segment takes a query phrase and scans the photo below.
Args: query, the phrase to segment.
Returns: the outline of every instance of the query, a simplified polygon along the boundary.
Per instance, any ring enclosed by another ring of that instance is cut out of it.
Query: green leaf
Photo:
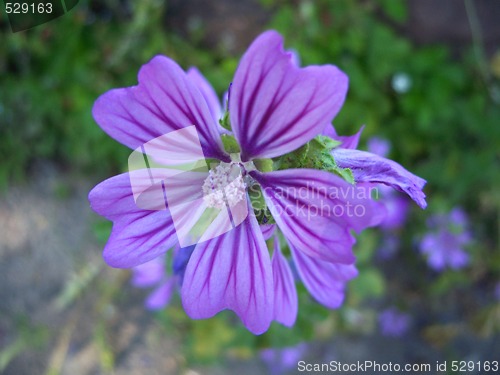
[[[402,1],[386,0],[382,0],[380,4],[386,14],[396,21],[401,23],[406,21],[408,13],[407,6],[406,2]]]

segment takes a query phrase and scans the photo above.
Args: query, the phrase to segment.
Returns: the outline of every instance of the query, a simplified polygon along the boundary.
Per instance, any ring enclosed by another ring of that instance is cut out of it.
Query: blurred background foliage
[[[498,67],[499,55],[486,56],[479,41],[453,55],[446,45],[417,45],[400,31],[409,16],[405,1],[338,1],[260,0],[264,11],[272,15],[264,29],[273,28],[284,34],[286,46],[299,52],[302,65],[334,63],[346,72],[350,80],[349,92],[344,106],[334,123],[339,134],[351,135],[365,123],[360,149],[366,149],[366,140],[375,135],[391,141],[390,157],[429,182],[425,188],[429,205],[425,212],[413,205],[406,225],[393,233],[398,237],[397,252],[388,260],[377,254],[384,245],[384,234],[378,229],[368,230],[359,237],[356,249],[360,274],[349,286],[345,306],[336,311],[330,311],[315,303],[301,287],[298,323],[292,330],[274,324],[268,333],[256,338],[243,329],[232,313],[223,313],[207,321],[191,321],[184,314],[178,298],[165,310],[157,314],[165,335],[175,335],[183,344],[187,362],[213,363],[225,357],[251,358],[259,348],[287,346],[315,339],[326,340],[341,332],[364,334],[376,331],[378,310],[394,305],[413,316],[412,334],[437,348],[445,347],[464,329],[473,335],[494,336],[500,332],[500,310],[493,297],[496,282],[500,281],[499,222],[500,76]],[[108,137],[93,121],[91,111],[94,100],[107,89],[135,85],[139,68],[156,54],[165,54],[177,61],[182,67],[197,66],[221,94],[227,89],[244,45],[234,52],[222,43],[209,47],[203,42],[207,31],[200,22],[188,22],[183,32],[164,26],[171,3],[157,0],[131,1],[83,1],[66,16],[29,31],[11,34],[5,19],[1,23],[0,64],[0,184],[4,191],[29,182],[33,166],[46,160],[55,163],[66,173],[83,175],[94,182],[125,170],[129,150]],[[431,214],[447,212],[459,205],[469,214],[473,240],[467,249],[471,257],[471,264],[462,270],[432,271],[417,250],[419,241],[426,232],[426,220]],[[113,347],[106,351],[105,326],[99,326],[94,335],[102,348],[104,369],[113,368]],[[67,283],[63,304],[72,303],[80,294],[78,280]],[[95,237],[104,244],[110,225],[95,218]],[[0,356],[0,362],[26,342],[25,329],[21,329],[17,346]],[[47,335],[40,328],[36,344]]]

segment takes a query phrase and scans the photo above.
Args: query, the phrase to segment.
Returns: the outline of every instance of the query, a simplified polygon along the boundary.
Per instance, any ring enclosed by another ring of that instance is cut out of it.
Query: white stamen
[[[246,189],[246,185],[243,178],[241,169],[239,165],[232,163],[221,163],[216,168],[209,171],[209,175],[205,181],[202,187],[204,197],[203,198],[206,203],[209,207],[214,207],[220,209],[227,207],[225,206],[233,207],[242,200],[245,199]]]

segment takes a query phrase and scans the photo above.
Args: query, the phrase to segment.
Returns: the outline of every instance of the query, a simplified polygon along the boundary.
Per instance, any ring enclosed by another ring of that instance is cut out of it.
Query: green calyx
[[[230,122],[229,113],[230,112],[226,111],[221,119],[219,119],[219,124],[224,128],[227,130],[231,131],[232,130]]]
[[[224,133],[221,137],[224,148],[227,153],[232,154],[236,153],[240,153],[240,147],[238,143],[234,137],[230,135]]]
[[[254,162],[255,167],[261,172],[269,172],[273,171],[274,165],[274,163],[272,159],[255,159]]]
[[[352,172],[349,168],[342,168],[337,165],[331,153],[333,149],[339,146],[341,142],[331,139],[330,137],[319,135],[303,146],[298,149],[279,158],[275,163],[276,169],[282,170],[296,168],[307,168],[325,171],[336,174],[351,184],[355,184],[354,178]]]

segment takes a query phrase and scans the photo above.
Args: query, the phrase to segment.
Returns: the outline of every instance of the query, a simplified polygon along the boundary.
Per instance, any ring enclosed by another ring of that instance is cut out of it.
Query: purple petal
[[[420,251],[428,256],[427,261],[430,267],[435,270],[440,271],[446,268],[446,249],[443,249],[441,244],[437,235],[432,234],[425,235],[420,244]]]
[[[309,256],[298,250],[290,243],[290,249],[300,277],[305,286],[314,298],[319,302],[329,308],[337,308],[342,304],[344,297],[344,290],[347,281],[357,276],[357,271],[354,265],[345,265],[323,261]]]
[[[269,254],[256,219],[253,215],[249,215],[245,221],[230,232],[197,245],[189,261],[185,274],[182,289],[182,301],[187,314],[194,319],[210,318],[220,311],[226,309],[234,310],[249,330],[255,334],[261,334],[267,330],[273,317],[273,279]]]
[[[456,234],[451,232],[446,229],[442,229],[436,233],[429,233],[424,236],[420,244],[420,251],[427,256],[427,261],[430,267],[438,271],[442,271],[447,267],[454,269],[459,269],[465,267],[469,262],[469,256],[462,247],[468,243],[470,239],[468,233],[464,233]]]
[[[159,310],[165,307],[169,302],[176,284],[174,277],[170,277],[158,287],[150,294],[146,300],[145,305],[147,309],[152,310]]]
[[[274,319],[284,325],[291,327],[295,322],[297,316],[298,306],[298,298],[293,275],[286,259],[281,252],[278,236],[274,236],[274,251],[272,261],[272,268],[274,284]]]
[[[469,260],[469,255],[464,251],[461,248],[457,247],[450,251],[448,263],[449,263],[451,269],[459,269],[463,268],[469,264],[470,258]]]
[[[175,130],[181,129],[188,126],[195,125],[198,132],[203,151],[206,157],[218,158],[225,161],[229,161],[229,157],[225,153],[219,136],[218,127],[201,92],[181,68],[172,60],[164,56],[157,56],[141,68],[138,77],[139,85],[131,87],[111,90],[99,97],[93,108],[93,115],[96,121],[104,131],[119,142],[133,149],[137,148],[149,141]]]
[[[349,149],[356,149],[358,145],[360,137],[363,131],[365,126],[363,125],[358,132],[351,136],[339,136],[336,131],[333,125],[329,124],[323,129],[322,135],[327,136],[335,140],[342,142],[342,144],[338,147]]]
[[[291,61],[295,66],[300,67],[301,63],[300,56],[297,51],[293,49],[290,49],[286,52],[289,57]]]
[[[459,207],[454,207],[449,214],[449,219],[452,225],[454,225],[460,228],[464,228],[466,227],[468,223],[468,219],[466,213]]]
[[[410,317],[408,314],[400,312],[398,309],[392,307],[385,310],[379,315],[379,322],[381,333],[386,336],[398,337],[404,335],[408,331],[411,321]]]
[[[273,224],[265,224],[260,226],[264,239],[264,240],[268,240],[273,234],[275,230],[275,225]]]
[[[106,180],[95,187],[89,194],[90,205],[95,212],[113,221],[113,228],[109,239],[104,249],[103,256],[105,260],[110,266],[120,268],[130,268],[151,260],[163,254],[177,242],[174,225],[168,210],[145,210],[137,207],[131,187],[129,174],[125,173]]]
[[[140,265],[132,268],[132,278],[131,283],[133,286],[142,288],[145,287],[150,287],[160,282],[164,278],[165,274],[165,258],[161,256]]]
[[[191,246],[183,248],[179,246],[174,249],[174,254],[172,267],[174,274],[179,276],[180,282],[182,284],[185,271],[189,260],[194,250],[195,246]]]
[[[234,134],[241,147],[241,156],[243,161],[255,158],[272,158],[293,151],[321,133],[326,123],[330,123],[341,108],[347,91],[348,77],[337,68],[330,65],[301,68],[297,67],[292,60],[290,54],[284,51],[282,37],[273,30],[264,33],[255,40],[242,58],[234,77],[229,104],[230,119]]]
[[[384,184],[392,187],[399,191],[404,192],[410,196],[421,208],[425,208],[427,205],[422,189],[426,182],[425,180],[409,172],[399,164],[393,161],[368,152],[356,150],[338,148],[331,151],[338,165],[343,168],[351,168],[356,182],[367,182]]]
[[[202,94],[209,108],[211,114],[215,122],[219,123],[218,122],[222,115],[222,111],[221,104],[217,95],[215,91],[211,85],[205,77],[201,73],[197,68],[191,67],[187,72],[188,77],[198,88]]]
[[[252,176],[260,183],[266,202],[277,224],[289,242],[302,251],[309,255],[331,261],[347,264],[352,264],[355,259],[352,250],[354,239],[350,232],[351,228],[358,231],[368,226],[378,224],[383,217],[377,211],[377,203],[369,199],[360,199],[358,193],[366,194],[354,186],[349,184],[339,177],[330,173],[311,169],[290,169],[265,173],[251,172]]]

